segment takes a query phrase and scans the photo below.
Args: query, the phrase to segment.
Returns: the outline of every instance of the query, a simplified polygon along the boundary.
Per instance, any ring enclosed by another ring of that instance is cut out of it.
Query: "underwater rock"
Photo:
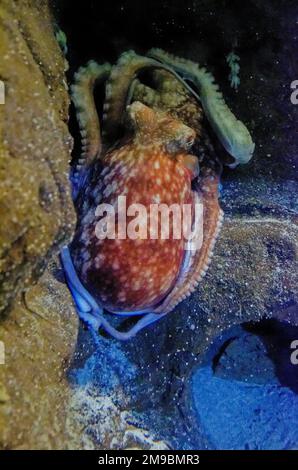
[[[220,325],[223,316],[229,317],[230,324],[270,317],[286,320],[294,324],[298,324],[297,305],[297,285],[298,277],[297,262],[297,241],[298,229],[297,225],[289,220],[270,217],[245,217],[226,220],[218,248],[217,258],[211,267],[212,275],[207,286],[198,289],[197,294],[200,305],[204,310],[208,307],[210,323]]]
[[[218,338],[216,340],[208,351],[209,363],[212,358],[212,368],[215,376],[229,380],[235,380],[262,385],[270,383],[278,384],[288,388],[297,393],[298,389],[298,370],[295,364],[292,360],[291,354],[293,350],[292,344],[298,336],[298,326],[293,326],[286,322],[282,322],[273,319],[269,320],[267,319],[260,322],[246,323],[242,327],[238,326],[229,330]]]
[[[22,301],[16,302],[9,316],[0,323],[0,337],[5,346],[5,364],[0,366],[0,449],[57,449],[66,447],[69,439],[66,429],[66,408],[71,396],[71,391],[66,378],[66,371],[76,343],[78,319],[72,306],[69,292],[64,284],[55,279],[56,263],[52,262],[50,266],[35,286],[30,289],[23,297]]]
[[[21,2],[2,0],[0,11],[0,76],[5,86],[5,104],[1,104],[0,125],[0,217],[1,221],[0,234],[0,312],[8,308],[22,288],[28,285],[39,277],[51,255],[56,252],[61,244],[67,242],[71,234],[75,220],[68,181],[68,163],[72,146],[72,141],[67,126],[69,101],[65,76],[66,62],[55,39],[52,19],[46,2],[31,1]]]
[[[33,448],[49,449],[66,446],[67,438],[65,428],[65,407],[70,392],[65,376],[68,360],[75,346],[77,329],[77,318],[67,288],[56,280],[48,270],[34,287],[28,287],[39,278],[48,260],[70,237],[75,219],[68,181],[68,163],[73,142],[67,128],[69,99],[65,77],[66,62],[55,39],[52,20],[46,1],[17,2],[2,0],[0,8],[0,77],[5,86],[5,103],[0,106],[0,313],[10,309],[10,314],[2,318],[0,324],[0,339],[5,349],[5,364],[0,366],[0,448],[7,449]]]
[[[213,448],[218,449],[257,450],[280,450],[297,448],[297,426],[298,398],[296,394],[289,389],[276,384],[267,384],[262,386],[243,382],[230,381],[213,376],[211,370],[207,367],[199,370],[192,381],[195,393],[195,404],[201,424],[209,438]]]
[[[298,397],[290,383],[281,380],[279,363],[282,362],[283,370],[286,363],[280,358],[284,355],[289,363],[289,343],[283,344],[284,350],[282,355],[281,338],[291,335],[297,338],[297,327],[290,327],[286,324],[277,324],[278,322],[266,321],[263,325],[263,335],[259,336],[262,330],[255,324],[257,335],[239,328],[232,328],[227,334],[229,339],[218,338],[210,349],[203,366],[196,369],[190,382],[191,393],[194,407],[199,423],[208,437],[211,447],[217,449],[290,449],[297,448],[297,425]],[[288,376],[292,382],[297,384],[297,371],[293,365]]]
[[[168,450],[169,448],[166,442],[155,439],[150,431],[141,428],[133,424],[128,412],[123,411],[113,396],[107,395],[94,389],[93,391],[88,388],[78,387],[76,391],[73,395],[67,421],[67,426],[71,437],[68,443],[68,448],[77,448],[87,450],[102,449],[125,450]]]
[[[134,416],[131,409],[130,383],[135,381],[138,375],[138,371],[121,350],[121,343],[98,336],[96,332],[80,328],[76,350],[68,372],[68,378],[72,391],[70,400],[68,404],[66,426],[69,436],[68,448],[92,449],[136,449],[165,450],[170,447],[165,441],[157,439],[159,434],[146,429],[143,423]]]
[[[258,336],[247,332],[239,326],[228,331],[228,338],[220,346],[216,343],[210,348],[217,349],[215,354],[213,354],[212,361],[212,368],[214,376],[228,380],[234,380],[262,385],[269,383],[279,383],[275,371],[275,366],[273,362],[269,357],[267,351],[266,346]]]

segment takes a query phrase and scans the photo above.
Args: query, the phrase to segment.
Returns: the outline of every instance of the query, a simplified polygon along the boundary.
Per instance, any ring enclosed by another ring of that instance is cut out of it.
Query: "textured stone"
[[[59,246],[70,238],[75,220],[68,181],[68,163],[72,146],[72,141],[67,126],[69,100],[65,80],[65,60],[55,39],[52,21],[46,1],[28,1],[20,2],[2,0],[0,7],[0,78],[5,84],[5,104],[1,105],[0,124],[0,312],[8,308],[22,288],[38,278],[51,254],[57,251]]]
[[[293,338],[297,338],[298,327],[272,320],[263,322],[263,327],[259,324],[247,325],[245,329],[240,327],[232,328],[228,333],[217,340],[212,346],[205,364],[194,372],[190,385],[195,411],[201,424],[209,438],[212,448],[221,449],[290,449],[297,448],[298,439],[297,434],[297,417],[298,407],[297,384],[298,373],[297,368],[289,362],[289,346]]]
[[[52,275],[56,270],[56,264],[52,264],[35,286],[30,289],[15,305],[9,316],[0,323],[0,338],[5,344],[5,364],[0,366],[0,448],[5,449],[15,448],[50,449],[67,447],[69,438],[66,428],[66,410],[71,394],[66,374],[67,368],[75,347],[77,335],[77,317],[71,302],[71,298],[67,288]]]
[[[66,446],[67,438],[65,428],[65,406],[70,392],[65,373],[76,342],[77,320],[68,290],[48,270],[33,288],[32,283],[38,279],[51,256],[70,238],[75,220],[68,179],[68,163],[73,142],[67,129],[69,98],[65,78],[66,62],[55,39],[51,15],[46,1],[3,1],[0,6],[0,78],[5,84],[5,103],[0,109],[0,312],[10,312],[0,321],[0,340],[5,344],[5,365],[0,365],[0,448],[57,448]]]

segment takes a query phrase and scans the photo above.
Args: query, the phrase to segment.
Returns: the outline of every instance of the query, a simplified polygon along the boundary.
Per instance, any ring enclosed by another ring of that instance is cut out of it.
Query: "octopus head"
[[[135,136],[139,143],[145,145],[150,143],[164,146],[167,152],[170,153],[187,152],[193,144],[196,136],[195,131],[182,123],[182,122],[163,112],[154,110],[145,105],[137,101],[127,107],[127,111],[130,122],[134,130]]]

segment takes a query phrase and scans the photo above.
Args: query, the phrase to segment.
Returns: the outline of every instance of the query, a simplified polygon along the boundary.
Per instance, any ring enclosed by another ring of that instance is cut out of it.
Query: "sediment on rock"
[[[68,180],[68,163],[72,146],[72,140],[67,127],[69,101],[65,75],[66,62],[55,39],[52,20],[47,2],[41,1],[20,2],[2,0],[0,8],[0,78],[5,84],[5,104],[1,105],[0,123],[0,313],[6,311],[21,290],[39,277],[52,254],[58,250],[59,246],[70,238],[75,220]]]

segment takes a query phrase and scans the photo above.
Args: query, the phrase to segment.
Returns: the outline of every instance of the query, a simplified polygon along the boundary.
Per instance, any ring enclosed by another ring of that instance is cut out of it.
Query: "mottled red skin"
[[[99,218],[94,215],[99,202],[113,204],[118,196],[125,195],[127,199],[127,204],[140,203],[148,208],[151,203],[180,204],[193,204],[193,194],[191,190],[192,171],[184,164],[187,153],[168,153],[165,146],[157,144],[138,145],[134,140],[108,153],[94,167],[91,180],[81,198],[83,202],[81,207],[82,217],[72,247],[72,254],[76,268],[82,282],[100,303],[108,310],[113,312],[138,311],[156,306],[174,286],[183,261],[185,240],[174,240],[170,229],[170,239],[162,240],[160,236],[155,240],[147,239],[99,240],[95,233],[95,228]]]

